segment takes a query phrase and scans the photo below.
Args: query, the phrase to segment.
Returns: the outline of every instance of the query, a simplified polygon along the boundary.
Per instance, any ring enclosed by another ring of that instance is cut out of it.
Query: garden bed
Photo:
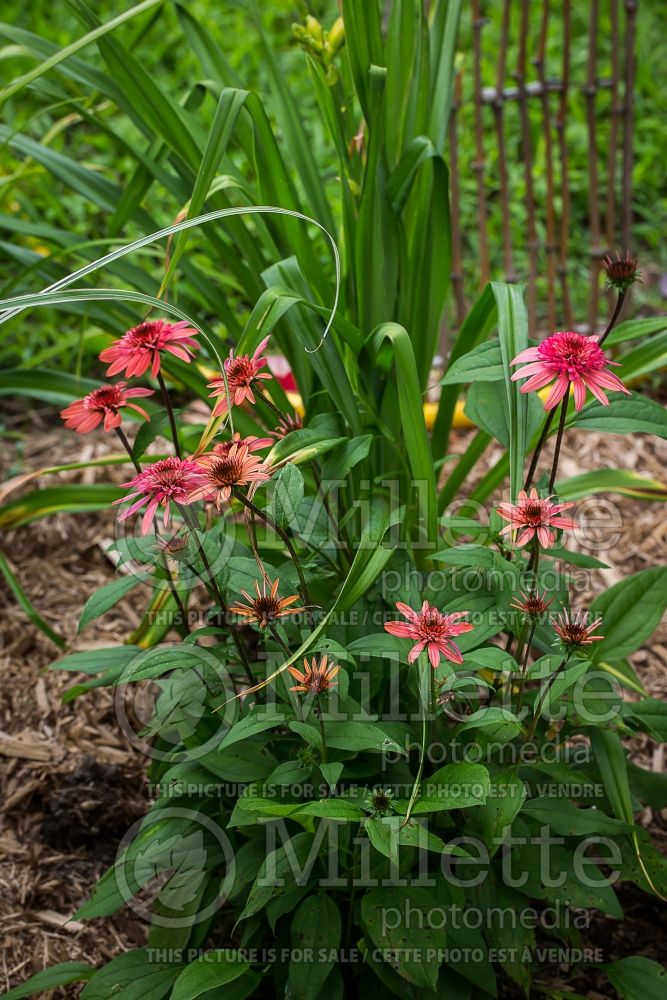
[[[28,622],[5,587],[0,588],[0,612],[4,622],[0,662],[4,682],[0,699],[0,795],[5,807],[0,843],[0,939],[4,956],[0,985],[8,988],[49,964],[74,958],[100,964],[122,950],[144,943],[146,928],[133,914],[123,912],[102,921],[66,924],[66,920],[87,897],[94,882],[113,861],[119,840],[146,808],[145,759],[128,746],[116,721],[112,695],[103,687],[64,706],[59,701],[72,676],[43,670],[59,655],[57,649]],[[77,636],[78,615],[89,593],[114,577],[114,568],[104,551],[114,532],[114,512],[75,516],[59,514],[9,533],[4,546],[31,601],[51,626],[78,650],[121,643],[138,623],[141,600],[128,597]],[[613,496],[612,500],[625,525],[614,548],[607,553],[612,569],[589,573],[590,591],[595,593],[627,574],[667,562],[667,526],[662,505]],[[7,425],[21,431],[21,450],[3,456],[2,477],[52,464],[102,456],[114,447],[101,431],[82,438],[53,425],[53,411],[34,409],[29,413],[17,410]],[[661,903],[627,884],[619,891],[626,918],[622,923],[597,913],[585,941],[586,946],[603,948],[605,962],[635,953],[663,961],[667,916]],[[654,438],[622,439],[574,432],[567,437],[561,463],[562,477],[574,476],[592,467],[623,467],[660,480],[667,465],[667,442]],[[667,624],[663,624],[631,661],[650,696],[667,698]],[[543,978],[554,986],[569,986],[595,997],[596,975],[591,969],[579,977],[557,966],[545,968]],[[642,736],[632,742],[633,755],[644,767],[664,771],[663,747]],[[660,850],[667,856],[667,816],[647,809],[641,820]],[[86,482],[110,480],[108,469],[86,471]],[[499,457],[491,450],[480,464],[480,476]],[[78,987],[68,986],[53,994],[64,998],[78,995]],[[454,446],[458,451],[466,445],[469,432],[460,432]],[[65,473],[60,481],[81,481],[81,473]],[[118,483],[126,477],[119,466],[109,473]],[[585,607],[585,592],[578,595]]]

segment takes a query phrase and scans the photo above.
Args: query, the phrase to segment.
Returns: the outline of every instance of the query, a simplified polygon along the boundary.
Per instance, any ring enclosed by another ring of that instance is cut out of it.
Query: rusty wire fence
[[[490,278],[526,282],[530,326],[533,333],[565,327],[596,331],[608,308],[601,276],[601,258],[611,249],[632,247],[632,102],[635,67],[637,0],[472,0],[464,4],[449,145],[451,179],[453,322],[459,326],[475,293]]]

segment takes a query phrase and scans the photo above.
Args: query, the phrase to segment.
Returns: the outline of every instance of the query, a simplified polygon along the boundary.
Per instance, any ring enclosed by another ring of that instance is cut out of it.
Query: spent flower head
[[[604,405],[608,405],[609,401],[604,390],[615,390],[630,395],[629,391],[615,374],[607,370],[607,366],[619,364],[608,359],[594,336],[587,336],[571,331],[559,331],[547,338],[537,347],[531,347],[521,352],[512,360],[512,364],[529,363],[512,374],[512,381],[528,378],[519,390],[523,393],[540,390],[548,384],[554,382],[544,404],[546,411],[553,410],[573,386],[575,410],[579,411],[584,405],[587,388]]]
[[[340,670],[340,666],[329,661],[325,654],[318,663],[314,656],[310,662],[305,658],[303,662],[303,671],[293,666],[288,667],[289,673],[299,682],[289,690],[297,692],[312,694],[318,696],[330,689],[337,683],[334,679]]]
[[[527,593],[520,592],[520,596],[515,596],[510,606],[531,618],[541,618],[546,612],[553,602],[553,598],[546,600],[547,590],[545,590],[541,596],[537,591]]]
[[[278,619],[303,612],[305,608],[295,608],[291,606],[298,600],[298,594],[283,598],[278,597],[279,580],[275,579],[267,592],[267,582],[263,579],[261,589],[258,581],[255,581],[256,596],[252,596],[245,590],[241,588],[241,593],[246,600],[247,604],[237,604],[230,607],[230,611],[256,624],[261,628],[265,628]]]
[[[141,407],[134,403],[128,401],[135,398],[146,397],[153,394],[153,390],[148,388],[127,388],[126,382],[122,381],[114,384],[104,384],[62,410],[60,415],[68,429],[73,429],[80,433],[86,433],[94,429],[103,421],[103,429],[108,432],[121,426],[122,418],[120,410],[127,406],[142,415],[146,420],[150,420],[148,413]]]
[[[501,534],[518,530],[516,544],[520,547],[526,545],[536,535],[542,548],[548,548],[556,542],[555,530],[571,530],[577,527],[573,520],[561,516],[563,511],[573,506],[573,503],[553,503],[551,497],[540,498],[534,486],[528,494],[523,490],[519,491],[516,505],[505,501],[496,508],[499,515],[510,522],[501,529]]]
[[[470,613],[465,611],[446,614],[432,606],[425,600],[420,611],[416,611],[402,602],[395,602],[398,611],[407,618],[407,622],[393,621],[385,623],[384,630],[395,636],[413,639],[417,641],[408,654],[408,662],[413,663],[425,648],[431,664],[435,668],[439,665],[441,655],[454,663],[463,664],[463,658],[459,647],[452,641],[454,637],[472,630],[473,624],[457,621]]]
[[[207,385],[213,390],[209,397],[219,398],[213,410],[213,415],[217,416],[225,413],[230,403],[239,406],[246,400],[254,404],[255,398],[253,391],[253,385],[258,381],[272,378],[271,373],[261,371],[267,364],[267,358],[262,353],[270,340],[268,336],[261,342],[252,356],[247,354],[234,356],[232,351],[224,363],[227,384],[226,388],[224,376],[220,375]],[[227,386],[229,390],[229,397],[227,391]]]
[[[100,353],[99,360],[110,364],[106,375],[111,376],[122,371],[129,377],[143,375],[150,366],[151,377],[156,377],[160,371],[162,354],[167,353],[185,362],[189,362],[193,356],[193,350],[198,347],[195,337],[198,331],[188,325],[186,321],[171,323],[164,319],[144,322],[130,329],[111,345]]]

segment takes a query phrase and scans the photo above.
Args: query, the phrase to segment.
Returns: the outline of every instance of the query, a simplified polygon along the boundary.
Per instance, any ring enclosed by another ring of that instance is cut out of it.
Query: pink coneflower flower
[[[400,613],[408,619],[407,623],[397,621],[387,622],[384,627],[387,632],[393,635],[417,640],[408,655],[408,662],[413,663],[426,647],[431,665],[435,668],[439,665],[441,654],[454,663],[463,664],[463,658],[459,647],[452,641],[452,637],[471,631],[473,627],[470,623],[456,621],[470,613],[464,612],[442,613],[425,600],[419,613],[402,602],[397,602],[396,606]]]
[[[246,400],[254,404],[255,400],[252,386],[256,381],[269,379],[273,376],[269,372],[260,371],[267,363],[267,358],[261,356],[269,341],[269,336],[261,342],[252,356],[246,354],[234,357],[232,351],[224,363],[225,372],[229,389],[229,399],[222,374],[207,385],[214,390],[209,396],[214,397],[220,397],[213,410],[213,415],[217,416],[227,412],[229,400],[234,405],[240,405]]]
[[[548,591],[545,590],[541,596],[538,592],[526,594],[520,591],[520,596],[515,596],[510,606],[530,617],[537,618],[542,616],[547,610],[553,602],[553,598],[550,600],[545,600]]]
[[[172,457],[154,462],[131,480],[122,485],[132,487],[134,491],[113,503],[121,503],[135,498],[134,503],[119,515],[118,519],[121,523],[146,503],[148,505],[142,521],[141,533],[147,535],[156,511],[160,504],[164,506],[164,524],[168,525],[170,501],[181,504],[186,503],[193,490],[201,484],[204,478],[201,467],[194,461]]]
[[[220,512],[223,503],[229,500],[234,488],[268,480],[270,476],[268,469],[258,456],[252,455],[245,444],[233,443],[227,454],[223,457],[211,452],[198,458],[199,471],[204,476],[188,496],[187,504],[200,500],[212,500]]]
[[[595,641],[603,640],[604,636],[595,636],[591,634],[602,623],[602,618],[598,618],[589,623],[587,612],[579,611],[573,618],[570,612],[564,611],[551,619],[552,626],[563,644],[568,650],[572,650],[589,646]]]
[[[299,683],[291,688],[292,691],[319,695],[332,688],[335,684],[334,679],[340,670],[340,666],[329,662],[325,654],[318,665],[315,656],[310,663],[304,658],[304,670],[302,671],[292,666],[288,667],[289,672]]]
[[[184,320],[173,324],[162,319],[142,323],[130,329],[113,344],[102,351],[99,357],[101,361],[111,363],[106,375],[111,376],[122,371],[129,377],[142,375],[150,366],[152,378],[159,374],[162,353],[169,353],[185,362],[189,362],[193,355],[192,351],[199,346],[193,336],[198,332]]]
[[[528,381],[521,386],[520,391],[524,393],[539,390],[556,379],[545,401],[545,411],[551,410],[563,399],[572,383],[576,412],[584,406],[587,387],[603,405],[608,405],[609,401],[603,390],[615,390],[630,394],[618,376],[607,370],[605,366],[618,364],[607,359],[594,336],[589,337],[570,331],[555,333],[543,341],[539,346],[526,349],[513,359],[512,364],[531,362],[512,374],[512,381],[528,377]]]
[[[497,512],[510,523],[501,529],[501,533],[519,530],[515,544],[522,546],[526,544],[537,534],[540,545],[544,548],[548,548],[555,543],[556,537],[552,529],[563,530],[573,530],[577,523],[561,516],[561,512],[573,506],[573,503],[552,503],[551,497],[539,498],[537,491],[533,486],[528,495],[524,490],[519,491],[517,504],[503,502],[496,508]]]
[[[245,446],[250,454],[275,444],[272,438],[259,438],[255,436],[250,436],[242,438],[239,432],[235,432],[230,441],[220,442],[213,447],[211,454],[222,458],[226,458],[234,445]]]
[[[291,606],[298,600],[298,594],[283,598],[278,597],[279,580],[277,578],[272,584],[268,593],[264,579],[260,590],[259,582],[255,581],[256,596],[252,596],[245,590],[241,588],[241,593],[246,600],[247,604],[237,604],[230,607],[230,611],[255,623],[261,628],[265,628],[277,619],[303,612],[305,608],[295,608]]]
[[[122,381],[115,384],[105,384],[94,390],[83,398],[74,402],[60,412],[60,416],[65,422],[65,427],[84,433],[91,431],[103,420],[104,431],[110,431],[120,426],[122,421],[121,408],[127,406],[141,414],[147,420],[151,420],[148,414],[142,407],[127,401],[132,398],[145,397],[153,394],[153,390],[146,388],[126,388],[126,383]]]

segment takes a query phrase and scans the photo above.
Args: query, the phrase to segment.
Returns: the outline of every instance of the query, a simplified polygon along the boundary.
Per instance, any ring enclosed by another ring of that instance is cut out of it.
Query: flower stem
[[[553,491],[557,473],[561,447],[567,414],[568,404],[568,396],[566,394],[561,403],[561,411],[553,460],[548,489],[549,494]]]
[[[531,726],[526,738],[525,742],[531,742],[533,738],[546,700],[555,681],[561,674],[569,661],[570,657],[568,654],[562,661],[557,669],[550,677],[541,695],[537,704]]]
[[[430,714],[430,705],[433,688],[433,671],[423,653],[418,660],[424,660],[423,669],[429,670],[429,691],[427,696],[424,690],[423,676],[420,683],[420,699],[422,707],[422,744],[418,769],[409,800],[404,821],[400,826],[405,826],[409,820],[420,790],[427,750],[427,737],[428,721]]]
[[[220,588],[214,575],[198,534],[198,527],[187,507],[179,504],[179,509],[190,530],[191,535],[194,539],[207,579],[202,581],[207,590],[212,590],[214,599],[218,602],[225,621],[230,629],[230,633],[250,686],[255,686],[255,679],[252,672],[248,655],[244,642],[234,626],[230,624],[228,609]]]
[[[299,558],[290,538],[285,530],[280,527],[267,513],[259,508],[248,497],[238,490],[234,490],[234,496],[250,511],[265,522],[280,537],[288,551],[294,565],[299,581],[301,596],[305,606],[310,627],[312,628],[314,623],[311,610],[312,603]]]
[[[115,428],[116,433],[124,448],[128,454],[137,473],[141,473],[141,466],[133,454],[132,448],[124,432],[120,426]]]
[[[292,656],[291,651],[280,635],[275,625],[268,623],[268,630],[273,638],[280,647],[288,659]]]
[[[528,663],[532,643],[537,627],[537,619],[533,617],[525,647],[525,651],[520,670],[519,685],[519,691],[516,715],[518,717],[523,705],[523,701]]]
[[[525,647],[526,635],[526,628],[525,624],[522,624],[518,635],[517,650],[516,649],[515,659],[520,663],[522,654]]]
[[[160,370],[158,370],[157,377],[163,401],[168,415],[171,431],[172,439],[177,457],[181,459],[181,451],[174,413],[164,379]]]
[[[598,341],[598,346],[602,346],[614,327],[619,316],[626,296],[626,290],[620,290],[617,299],[614,310],[605,330]]]
[[[274,411],[281,421],[285,416],[281,410],[277,406],[269,396],[266,392],[261,392],[257,394],[261,399],[268,407]]]
[[[168,586],[182,617],[185,630],[189,634],[190,630],[187,609],[178,590],[173,576],[168,565],[167,557],[163,557],[162,564],[165,573]]]
[[[525,482],[524,489],[526,492],[532,484],[541,452],[549,434],[555,413],[553,409],[547,414],[541,434],[533,454]]]
[[[319,694],[316,699],[314,708],[316,716],[318,719],[320,734],[322,745],[322,763],[328,763],[328,751],[324,723]]]
[[[532,549],[526,571],[528,575],[532,573],[534,575],[533,586],[529,587],[531,592],[537,592],[537,573],[539,565],[540,555],[540,547],[538,535],[536,533],[533,537],[533,542]]]

